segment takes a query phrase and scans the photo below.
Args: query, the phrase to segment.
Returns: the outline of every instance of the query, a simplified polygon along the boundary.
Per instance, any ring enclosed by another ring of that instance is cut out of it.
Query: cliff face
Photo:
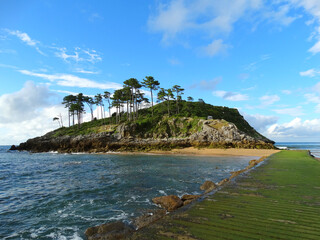
[[[19,150],[26,150],[36,152],[46,152],[50,151],[67,152],[97,152],[120,151],[137,151],[160,150],[168,150],[174,148],[191,147],[189,146],[202,147],[212,147],[221,148],[230,147],[253,148],[274,148],[273,142],[257,133],[255,138],[239,130],[235,124],[222,120],[207,120],[184,117],[179,118],[164,118],[160,121],[154,124],[152,131],[148,131],[137,123],[125,123],[118,125],[104,126],[104,130],[100,128],[101,133],[92,133],[84,135],[72,136],[67,135],[63,136],[57,136],[57,132],[51,132],[41,137],[30,139],[26,142],[21,144],[16,148]]]

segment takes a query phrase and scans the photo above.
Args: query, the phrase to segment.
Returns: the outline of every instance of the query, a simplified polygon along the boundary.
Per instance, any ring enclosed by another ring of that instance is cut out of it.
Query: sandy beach
[[[147,153],[158,154],[165,154],[186,155],[190,155],[211,156],[219,156],[223,155],[228,156],[255,156],[260,157],[265,156],[269,156],[282,150],[266,149],[238,149],[234,148],[224,149],[218,149],[200,148],[200,149],[192,147],[188,147],[190,148],[178,149],[174,149],[170,151],[151,151]]]

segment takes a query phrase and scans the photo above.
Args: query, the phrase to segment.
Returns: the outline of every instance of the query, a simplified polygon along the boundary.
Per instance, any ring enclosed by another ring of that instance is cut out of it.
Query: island
[[[172,100],[166,100],[152,107],[137,110],[135,113],[125,112],[116,113],[108,118],[97,119],[68,127],[61,127],[40,137],[30,139],[14,148],[18,150],[25,150],[33,152],[43,152],[56,151],[61,153],[82,152],[94,153],[119,152],[131,152],[136,151],[140,152],[159,151],[165,151],[192,147],[197,148],[225,148],[266,149],[274,149],[274,142],[257,132],[242,116],[237,109],[212,105],[208,104],[203,101],[190,101],[180,100],[179,102]]]

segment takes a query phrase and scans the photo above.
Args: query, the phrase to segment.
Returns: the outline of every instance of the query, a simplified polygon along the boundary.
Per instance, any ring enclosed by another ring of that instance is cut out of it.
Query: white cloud
[[[279,118],[275,116],[267,116],[259,114],[256,114],[252,115],[241,112],[241,113],[251,126],[255,128],[258,132],[263,133],[267,128],[267,127],[276,123],[278,123],[277,122]]]
[[[280,100],[280,97],[276,95],[267,95],[263,96],[259,98],[261,102],[261,105],[265,107],[266,106],[272,105],[274,103]]]
[[[320,119],[315,119],[302,121],[302,119],[298,118],[296,118],[291,121],[287,123],[279,124],[275,124],[269,127],[266,132],[267,137],[277,141],[296,141],[294,140],[303,141],[318,141],[320,133]]]
[[[298,107],[290,108],[274,109],[273,111],[279,114],[283,114],[293,116],[295,117],[304,115],[303,111],[301,106],[296,106]]]
[[[204,47],[201,48],[201,52],[206,55],[212,57],[219,54],[223,53],[227,52],[226,51],[230,46],[226,44],[224,44],[222,39],[218,39],[213,41],[208,45]]]
[[[21,32],[17,30],[14,31],[8,30],[8,33],[12,35],[16,36],[22,41],[26,43],[27,45],[32,46],[36,46],[38,43],[38,41],[31,39],[29,35],[27,33]]]
[[[305,94],[304,96],[307,100],[308,103],[313,103],[317,104],[315,108],[315,112],[318,113],[320,113],[320,97],[314,93],[307,93],[309,94]]]
[[[24,87],[20,91],[10,94],[5,94],[0,97],[0,113],[1,111],[0,119],[0,123],[10,123],[8,122],[15,123],[31,119],[37,114],[37,109],[49,105],[48,100],[52,94],[49,92],[48,87],[44,85],[40,85],[36,86],[34,83],[29,81],[25,83]]]
[[[248,15],[253,11],[262,7],[262,0],[229,0],[219,1],[197,0],[185,1],[187,0],[173,0],[166,4],[161,4],[158,6],[157,13],[149,17],[148,25],[150,30],[163,33],[163,38],[161,39],[165,42],[175,38],[178,34],[185,33],[191,30],[195,30],[204,32],[211,36],[220,33],[229,33],[233,28],[233,24],[241,18]]]
[[[98,74],[99,72],[92,71],[81,69],[83,68],[77,68],[76,67],[75,72],[87,74]]]
[[[213,94],[214,96],[223,98],[224,99],[230,101],[244,101],[249,99],[248,95],[244,94],[242,94],[234,92],[229,92],[221,90],[217,91],[214,91]]]
[[[286,26],[290,25],[292,22],[301,17],[302,16],[298,16],[292,17],[294,16],[289,16],[290,9],[290,5],[288,4],[282,4],[284,5],[279,5],[277,9],[276,10],[272,10],[265,13],[266,18],[281,24],[281,25]],[[274,5],[273,7],[275,7]]]
[[[8,33],[17,37],[22,41],[28,45],[35,48],[40,54],[44,55],[44,53],[39,49],[38,44],[39,46],[39,41],[37,41],[33,39],[26,33],[22,32],[18,30],[7,30]]]
[[[55,54],[58,57],[62,59],[67,62],[72,61],[77,62],[75,63],[82,62],[86,62],[95,63],[101,61],[102,61],[102,57],[98,54],[96,50],[82,49],[78,47],[75,48],[74,51],[68,51],[67,48],[63,47],[62,48],[54,47],[52,48],[58,50]]]
[[[93,81],[89,79],[77,77],[77,76],[69,74],[50,74],[36,73],[26,70],[19,70],[19,72],[26,75],[38,77],[49,80],[51,82],[55,82],[57,85],[71,87],[89,88],[108,89],[118,89],[122,87],[122,85],[117,83],[110,82],[100,83]]]
[[[67,115],[66,110],[63,105],[55,105],[53,106],[46,106],[40,109],[34,110],[36,109],[28,109],[28,111],[34,111],[33,117],[28,119],[21,118],[19,122],[15,123],[14,122],[0,123],[0,144],[5,145],[18,144],[25,141],[30,138],[32,138],[43,135],[48,132],[53,130],[59,127],[58,123],[52,119],[57,116],[61,113],[62,115],[64,126],[68,125],[67,124]]]
[[[259,67],[260,63],[261,63],[270,59],[271,57],[271,55],[269,54],[264,54],[260,56],[259,59],[253,62],[252,62],[243,68],[246,70],[249,71],[254,71]]]
[[[319,41],[311,47],[308,51],[314,54],[319,53],[320,51],[320,41]]]
[[[53,117],[54,117],[61,113],[64,114],[65,112],[63,105],[53,105],[49,103],[49,98],[57,97],[55,94],[51,93],[46,85],[36,85],[31,81],[25,83],[24,87],[19,91],[9,94],[0,95],[0,144],[16,144],[26,140],[31,137],[39,136],[58,127],[57,123],[52,121]]]
[[[300,74],[300,76],[310,77],[314,77],[320,74],[320,71],[318,71],[314,69],[309,69],[309,70],[302,72],[298,73]]]

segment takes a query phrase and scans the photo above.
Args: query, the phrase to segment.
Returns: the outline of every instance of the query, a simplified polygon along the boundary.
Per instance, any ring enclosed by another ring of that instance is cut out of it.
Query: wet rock
[[[166,210],[162,209],[159,210],[151,211],[143,215],[138,217],[135,219],[133,224],[135,225],[137,229],[139,229],[149,225],[154,222],[160,219],[166,215]]]
[[[250,166],[254,166],[258,164],[258,161],[256,160],[250,160],[249,163]]]
[[[85,234],[88,240],[105,240],[122,239],[124,238],[134,231],[134,230],[122,222],[119,221],[117,222],[108,223],[93,227],[88,228],[85,232]]]
[[[227,178],[222,180],[216,185],[221,186],[230,180]]]
[[[207,193],[213,190],[217,187],[215,183],[211,181],[208,181],[208,180],[204,182],[200,187],[200,189],[205,191],[205,193]]]
[[[242,173],[246,171],[248,169],[246,168],[238,171],[230,172],[232,174],[229,179],[230,180]]]
[[[200,195],[183,195],[181,199],[183,202],[183,204],[184,206],[189,204],[200,197],[202,196]]]
[[[164,196],[153,198],[152,200],[155,204],[159,204],[160,205],[168,211],[173,211],[182,206],[183,206],[183,202],[178,196],[174,195],[170,195],[168,196]]]
[[[18,150],[16,146],[14,145],[12,145],[9,150]]]
[[[181,198],[182,201],[190,200],[194,200],[202,196],[200,195],[183,195]]]

